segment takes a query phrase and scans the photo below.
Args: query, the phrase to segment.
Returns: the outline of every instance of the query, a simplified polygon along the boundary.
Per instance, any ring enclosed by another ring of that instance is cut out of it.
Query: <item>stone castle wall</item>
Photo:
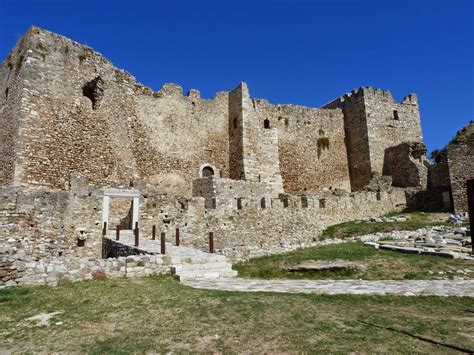
[[[224,178],[202,178],[201,183],[212,187],[217,203],[207,208],[205,198],[199,196],[184,200],[177,200],[173,197],[139,184],[135,187],[140,190],[140,233],[144,236],[151,236],[152,225],[156,226],[157,234],[165,232],[169,242],[174,237],[175,227],[180,228],[183,246],[196,246],[207,251],[207,236],[210,231],[215,232],[217,249],[236,258],[244,257],[251,250],[272,250],[288,244],[304,244],[317,239],[321,230],[334,223],[376,215],[405,207],[404,191],[398,189],[388,192],[371,192],[345,193],[341,190],[329,190],[322,194],[286,195],[271,198],[265,191],[264,184],[245,181],[236,181]],[[102,227],[102,201],[104,189],[87,184],[84,179],[74,178],[69,191],[21,188],[17,187],[0,189],[0,253],[2,258],[20,259],[24,261],[49,260],[60,258],[101,258],[103,250],[101,233]],[[116,209],[110,209],[109,232],[112,236],[116,227],[127,212],[120,203]]]
[[[239,260],[247,257],[267,254],[283,249],[289,245],[307,245],[318,239],[320,232],[332,224],[363,218],[403,209],[406,205],[405,192],[401,189],[394,189],[389,192],[362,192],[348,193],[328,191],[323,194],[290,195],[278,198],[271,198],[264,196],[254,196],[244,198],[241,204],[237,205],[234,198],[222,198],[217,200],[216,209],[204,209],[201,201],[197,200],[190,204],[190,208],[187,213],[187,226],[181,223],[183,240],[185,244],[204,250],[208,249],[208,231],[214,232],[214,244],[217,251],[224,254],[235,260]],[[266,200],[262,206],[262,198]]]
[[[474,123],[470,123],[460,131],[454,141],[449,144],[447,148],[449,171],[454,209],[457,212],[468,212],[467,195],[467,188],[466,181],[470,179],[474,179]]]
[[[54,258],[100,258],[102,254],[102,197],[107,187],[140,190],[140,234],[149,236],[153,227],[173,239],[176,227],[180,229],[183,244],[207,250],[208,232],[214,231],[216,250],[237,259],[280,250],[287,245],[309,245],[327,225],[377,215],[407,206],[404,190],[387,187],[362,191],[377,173],[382,174],[386,150],[408,141],[421,142],[417,97],[412,94],[397,104],[389,92],[367,88],[356,90],[320,108],[312,108],[295,105],[272,104],[265,100],[251,98],[246,83],[241,83],[231,91],[217,93],[213,99],[203,99],[196,89],[184,95],[181,86],[166,83],[158,92],[147,88],[92,49],[56,34],[32,27],[0,67],[0,155],[0,255],[4,260],[41,261],[54,262]],[[111,199],[109,207],[109,235],[118,225],[123,229],[131,228],[132,205],[130,199]],[[412,162],[406,153],[394,155],[394,167]],[[205,165],[211,166],[216,176],[202,177]],[[117,265],[107,264],[114,274]],[[392,181],[387,177],[380,177],[381,181]],[[41,275],[42,283],[49,282]]]
[[[278,147],[281,173],[283,181],[284,190],[288,192],[311,191],[315,192],[328,187],[350,189],[350,184],[347,151],[345,143],[344,122],[341,109],[319,109],[293,105],[280,105],[270,104],[267,100],[254,99],[256,121],[261,132],[269,131],[264,128],[264,121],[268,119],[270,127],[278,131]]]
[[[12,51],[4,62],[0,64],[0,123],[1,127],[0,132],[0,186],[12,185],[15,177],[16,151],[17,138],[19,127],[19,118],[21,114],[20,110],[23,94],[23,86],[24,74],[22,69],[25,56],[25,48],[27,45],[28,38],[24,37]]]
[[[400,103],[396,102],[390,92],[368,87],[363,87],[339,98],[323,106],[325,108],[342,108],[344,115],[347,147],[352,190],[359,190],[368,184],[373,172],[383,174],[385,154],[386,149],[399,145],[405,142],[422,142],[422,137],[418,101],[415,94],[408,95]]]
[[[265,100],[250,98],[246,84],[242,83],[229,93],[220,92],[211,100],[202,99],[196,89],[183,96],[182,88],[175,84],[166,84],[156,92],[140,84],[129,74],[114,67],[106,58],[89,48],[61,36],[33,27],[2,65],[0,70],[3,95],[8,91],[8,98],[2,106],[1,121],[5,124],[0,149],[3,153],[1,183],[5,186],[46,187],[69,190],[69,174],[80,172],[96,185],[125,185],[138,178],[178,195],[191,196],[191,182],[199,176],[199,167],[206,163],[216,166],[222,177],[266,183],[268,193],[307,191],[315,192],[328,187],[360,190],[369,182],[373,171],[382,172],[385,149],[407,140],[421,141],[417,100],[413,94],[398,104],[388,92],[363,88],[346,95],[319,109],[293,105],[271,104]]]
[[[228,141],[227,112],[228,102],[226,93],[216,95],[214,100],[202,100],[196,90],[184,97],[178,85],[166,85],[157,93],[137,83],[131,75],[116,68],[102,56],[89,48],[55,34],[33,28],[18,45],[17,51],[24,54],[20,69],[10,68],[10,64],[16,60],[15,53],[1,65],[2,87],[9,86],[9,103],[3,109],[1,120],[9,130],[1,131],[5,136],[1,143],[2,159],[2,185],[43,186],[67,190],[69,175],[74,172],[82,172],[90,181],[99,185],[123,185],[136,178],[141,178],[166,187],[171,191],[191,195],[191,181],[198,177],[199,166],[206,161],[216,166],[224,176],[228,176]],[[12,117],[18,118],[19,133],[13,143],[15,121]],[[21,105],[12,103],[21,95]],[[12,160],[17,164],[13,175]],[[21,107],[20,114],[14,111]],[[14,143],[16,147],[12,153]]]
[[[366,111],[367,115],[370,153],[372,164],[372,171],[383,173],[384,158],[386,149],[407,142],[423,142],[418,105],[417,96],[412,94],[404,98],[400,104],[396,102],[389,91],[375,90],[365,90],[364,94],[366,105]]]

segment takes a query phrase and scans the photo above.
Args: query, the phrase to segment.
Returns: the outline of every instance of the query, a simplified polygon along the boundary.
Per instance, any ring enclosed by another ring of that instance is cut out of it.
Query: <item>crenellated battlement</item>
[[[368,182],[375,157],[380,161],[385,148],[402,142],[390,142],[408,135],[413,141],[420,138],[416,94],[407,95],[398,105],[389,91],[367,86],[355,89],[320,108],[289,104],[274,104],[265,99],[251,98],[247,85],[243,82],[230,92],[217,92],[212,100],[203,98],[198,90],[192,89],[185,95],[181,86],[174,83],[166,83],[156,91],[140,83],[130,74],[113,66],[109,60],[91,48],[45,30],[32,27],[0,69],[3,114],[1,118],[6,128],[1,140],[0,159],[5,166],[0,176],[0,182],[7,185],[49,186],[63,190],[70,172],[81,171],[97,184],[126,183],[132,177],[144,178],[156,184],[163,184],[185,194],[190,194],[190,186],[200,165],[206,162],[214,165],[226,178],[266,183],[268,191],[288,192],[315,191],[330,187],[359,189]],[[349,173],[354,166],[362,167],[366,173]],[[354,183],[355,176],[365,175],[360,186]],[[365,156],[363,162],[356,162],[350,156]],[[15,145],[13,139],[18,136],[23,145]],[[20,136],[15,133],[16,127],[24,127]],[[382,126],[376,133],[369,132],[374,126]],[[23,73],[28,76],[22,81],[16,81]],[[131,138],[130,144],[124,142],[123,137]],[[63,117],[61,125],[57,124],[58,117]],[[78,122],[82,129],[73,129]],[[80,151],[80,159],[69,158],[76,156]],[[387,131],[391,136],[381,138]],[[374,149],[381,151],[374,155]]]

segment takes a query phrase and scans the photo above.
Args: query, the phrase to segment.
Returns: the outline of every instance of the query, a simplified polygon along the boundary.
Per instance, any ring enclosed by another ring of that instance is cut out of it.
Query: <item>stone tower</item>
[[[265,183],[269,193],[283,193],[283,184],[280,169],[278,149],[278,132],[276,128],[271,128],[268,120],[262,120],[256,112],[246,84],[241,82],[236,88],[229,93],[229,173],[231,179],[252,181]]]
[[[373,172],[383,174],[385,153],[387,148],[394,147],[406,142],[422,142],[422,137],[417,96],[413,94],[406,96],[401,103],[397,103],[390,92],[368,87],[363,87],[334,100],[323,108],[342,108],[344,115],[344,122],[352,190],[359,190],[368,184]]]

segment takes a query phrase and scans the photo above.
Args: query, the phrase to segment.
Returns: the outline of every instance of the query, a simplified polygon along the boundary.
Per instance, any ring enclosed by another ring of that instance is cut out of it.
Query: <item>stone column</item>
[[[139,215],[139,197],[134,197],[133,200],[133,210],[132,225],[132,229],[134,229],[136,224],[137,221],[138,223]]]

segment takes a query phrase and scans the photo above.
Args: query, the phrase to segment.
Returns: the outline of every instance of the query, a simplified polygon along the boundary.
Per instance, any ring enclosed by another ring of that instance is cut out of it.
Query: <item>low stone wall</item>
[[[248,199],[238,208],[231,202],[235,199],[220,199],[215,209],[204,209],[202,202],[196,203],[190,203],[187,215],[187,225],[182,226],[182,245],[194,247],[203,250],[208,250],[208,232],[214,232],[214,245],[216,252],[224,254],[234,261],[256,256],[269,254],[288,250],[289,246],[294,247],[304,247],[317,240],[322,230],[334,224],[381,215],[388,212],[405,208],[406,204],[405,189],[394,189],[389,191],[375,192],[361,192],[349,193],[339,190],[327,192],[318,196],[314,195],[305,195],[304,203],[301,195],[283,195],[279,198],[268,198],[263,205],[261,199],[252,200]]]
[[[100,278],[135,277],[162,274],[170,271],[170,258],[159,255],[135,255],[133,256],[105,259],[92,260],[75,258],[59,258],[49,261],[44,260],[34,261],[27,261],[4,256],[0,263],[0,276],[0,288],[22,286],[20,287],[47,285],[52,286],[62,285],[67,283]]]

